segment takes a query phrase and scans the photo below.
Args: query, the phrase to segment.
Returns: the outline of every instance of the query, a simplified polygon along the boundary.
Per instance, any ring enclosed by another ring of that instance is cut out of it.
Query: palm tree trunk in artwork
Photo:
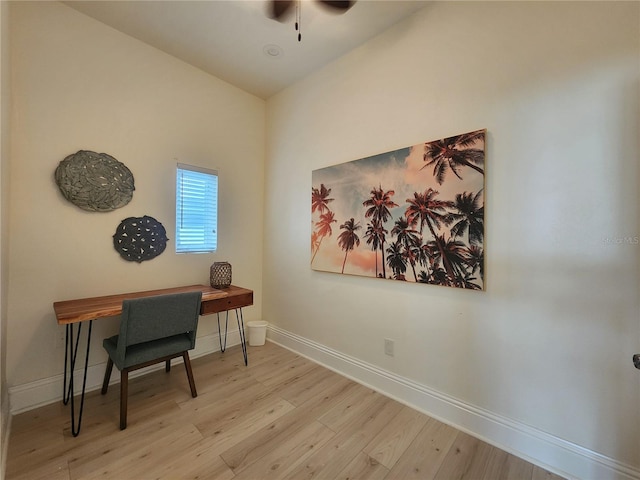
[[[357,221],[356,223],[353,217],[340,225],[340,228],[344,230],[338,237],[338,243],[341,248],[345,250],[345,257],[343,261],[342,272],[343,274],[347,256],[349,251],[360,245],[360,240],[356,232],[361,227]]]
[[[445,270],[452,281],[455,281],[455,278],[452,266],[449,261],[449,260],[445,254],[444,247],[441,242],[440,236],[437,236],[433,228],[433,227],[429,221],[426,221],[427,224],[430,230],[430,231],[434,238],[441,256]]]
[[[318,251],[321,245],[322,241],[324,238],[324,236],[322,236],[314,253],[311,260],[311,264],[313,264],[313,262]]]
[[[381,246],[382,258],[382,266],[383,278],[386,278],[385,258],[384,251],[384,240],[383,238]]]
[[[416,272],[415,267],[415,263],[409,243],[410,239],[406,236],[405,235],[403,243],[409,264],[411,265],[412,272],[414,276],[414,280],[417,284],[418,281]]]
[[[378,259],[377,248],[375,251],[375,273],[376,279],[378,276]]]

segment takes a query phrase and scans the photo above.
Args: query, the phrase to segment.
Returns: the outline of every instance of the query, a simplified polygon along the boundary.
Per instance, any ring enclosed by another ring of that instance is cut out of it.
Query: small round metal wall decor
[[[84,210],[100,212],[108,212],[127,205],[132,198],[135,189],[133,176],[131,172],[125,165],[106,153],[98,153],[86,150],[80,150],[61,161],[55,172],[55,180],[63,196],[69,201]]]
[[[168,239],[166,235],[166,231],[162,224],[152,217],[146,215],[142,217],[130,217],[125,219],[119,224],[113,237],[114,247],[123,259],[140,263],[146,260],[150,260],[160,255],[165,250]]]

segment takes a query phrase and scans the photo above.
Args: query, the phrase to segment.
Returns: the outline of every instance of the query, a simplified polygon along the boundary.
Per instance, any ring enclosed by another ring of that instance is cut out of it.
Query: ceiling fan
[[[301,39],[300,18],[301,0],[270,0],[269,11],[271,18],[280,21],[284,21],[290,12],[295,8],[296,18],[295,26],[298,33],[298,41],[302,40]],[[340,14],[344,13],[354,5],[356,0],[316,0],[319,4],[327,7],[328,9]]]

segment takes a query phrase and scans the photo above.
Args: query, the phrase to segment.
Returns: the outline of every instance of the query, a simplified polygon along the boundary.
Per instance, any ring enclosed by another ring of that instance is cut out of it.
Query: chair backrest
[[[191,348],[194,348],[201,303],[202,291],[163,295],[127,300],[123,301],[121,320],[117,348],[117,354],[119,358],[124,359],[127,346],[148,342],[181,334],[187,334],[191,341]]]

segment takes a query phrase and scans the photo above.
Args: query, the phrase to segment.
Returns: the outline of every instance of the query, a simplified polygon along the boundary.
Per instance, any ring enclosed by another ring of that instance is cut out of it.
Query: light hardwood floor
[[[119,431],[119,384],[112,385],[104,397],[98,391],[87,394],[81,434],[75,438],[71,436],[68,408],[59,403],[24,413],[13,417],[7,459],[6,479],[136,479],[349,479],[476,479],[559,480],[557,476],[420,413],[274,344],[268,342],[263,346],[249,348],[249,366],[245,368],[239,347],[229,348],[223,355],[219,352],[192,361],[198,392],[198,398],[191,398],[183,364],[174,365],[169,375],[162,370],[129,380],[128,428]]]

